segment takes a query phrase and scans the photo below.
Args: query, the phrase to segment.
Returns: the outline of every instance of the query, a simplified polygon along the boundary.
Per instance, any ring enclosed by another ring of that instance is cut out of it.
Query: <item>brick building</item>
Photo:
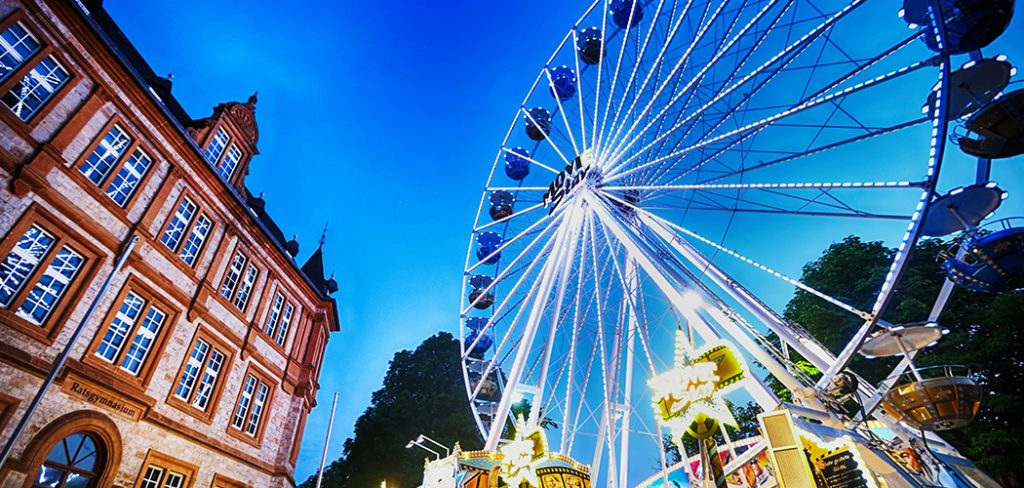
[[[256,99],[220,104],[208,118],[191,119],[170,93],[170,80],[156,76],[103,9],[101,0],[0,0],[0,442],[5,444],[80,323],[86,324],[65,362],[0,472],[0,487],[116,486],[150,488],[295,486],[294,469],[306,416],[314,404],[327,335],[338,328],[335,281],[323,277],[322,244],[300,265],[294,258],[299,252],[264,211],[264,200],[249,193],[243,182],[257,148]]]

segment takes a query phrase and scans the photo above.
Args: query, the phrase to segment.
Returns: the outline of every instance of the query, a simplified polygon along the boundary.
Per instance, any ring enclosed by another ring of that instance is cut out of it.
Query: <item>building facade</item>
[[[324,278],[321,244],[301,265],[294,260],[299,251],[264,211],[264,200],[247,192],[244,180],[257,149],[256,99],[220,104],[208,118],[191,119],[170,93],[170,81],[156,75],[106,13],[100,0],[0,0],[0,442],[14,438],[13,451],[0,469],[0,487],[119,487],[150,488],[295,486],[294,469],[307,413],[313,408],[328,334],[339,328],[334,280]],[[11,436],[48,374],[58,372],[20,436]],[[55,369],[66,346],[70,352],[62,367]]]

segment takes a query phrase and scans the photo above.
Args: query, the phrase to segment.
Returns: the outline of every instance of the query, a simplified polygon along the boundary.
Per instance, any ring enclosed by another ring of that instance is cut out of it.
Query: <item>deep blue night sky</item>
[[[107,0],[106,8],[159,74],[173,73],[174,94],[193,118],[206,117],[217,103],[243,100],[259,90],[260,155],[251,164],[247,185],[254,193],[265,192],[268,210],[288,236],[298,234],[301,262],[314,248],[324,223],[329,221],[325,270],[337,275],[342,331],[332,336],[321,380],[320,404],[309,420],[295,478],[300,482],[317,469],[333,391],[341,394],[329,460],[337,459],[357,417],[368,406],[371,392],[379,387],[391,356],[399,349],[413,348],[438,329],[457,333],[457,312],[466,242],[493,157],[520,101],[550,53],[586,5],[582,2],[536,0],[459,2],[338,2],[323,0],[297,2],[247,1],[166,2]],[[997,46],[1024,46],[1024,22],[1019,14]],[[992,178],[1003,183],[1024,181],[1018,158],[1016,167],[998,166]],[[1004,215],[1021,213],[1021,204],[1011,197]]]

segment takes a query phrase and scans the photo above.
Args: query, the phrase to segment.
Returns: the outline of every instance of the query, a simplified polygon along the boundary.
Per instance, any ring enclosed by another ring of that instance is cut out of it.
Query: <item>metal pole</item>
[[[333,424],[338,398],[338,392],[335,392],[334,394],[330,418],[326,434],[320,465],[317,476],[316,488],[321,488],[322,479],[332,430]]]
[[[100,301],[104,296],[113,279],[121,269],[127,257],[138,240],[138,236],[133,236],[129,241],[126,247],[119,257],[114,267],[95,297],[62,351],[55,361],[51,370],[15,428],[0,454],[0,466],[4,465],[13,451],[15,443],[27,426],[43,397],[55,380],[57,375],[63,367],[73,347],[81,335],[92,316]]]

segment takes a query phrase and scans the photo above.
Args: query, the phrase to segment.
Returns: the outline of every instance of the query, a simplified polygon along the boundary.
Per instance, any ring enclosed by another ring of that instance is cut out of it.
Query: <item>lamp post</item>
[[[405,447],[408,449],[414,446],[414,445],[432,453],[436,456],[436,459],[440,459],[440,454],[436,451],[427,447],[420,443],[420,439],[418,438],[409,441]]]
[[[421,434],[416,439],[417,442],[422,442],[425,440],[430,442],[437,446],[438,446],[445,450],[446,456],[444,457],[450,456],[451,450],[444,445],[432,439],[425,435]]]

